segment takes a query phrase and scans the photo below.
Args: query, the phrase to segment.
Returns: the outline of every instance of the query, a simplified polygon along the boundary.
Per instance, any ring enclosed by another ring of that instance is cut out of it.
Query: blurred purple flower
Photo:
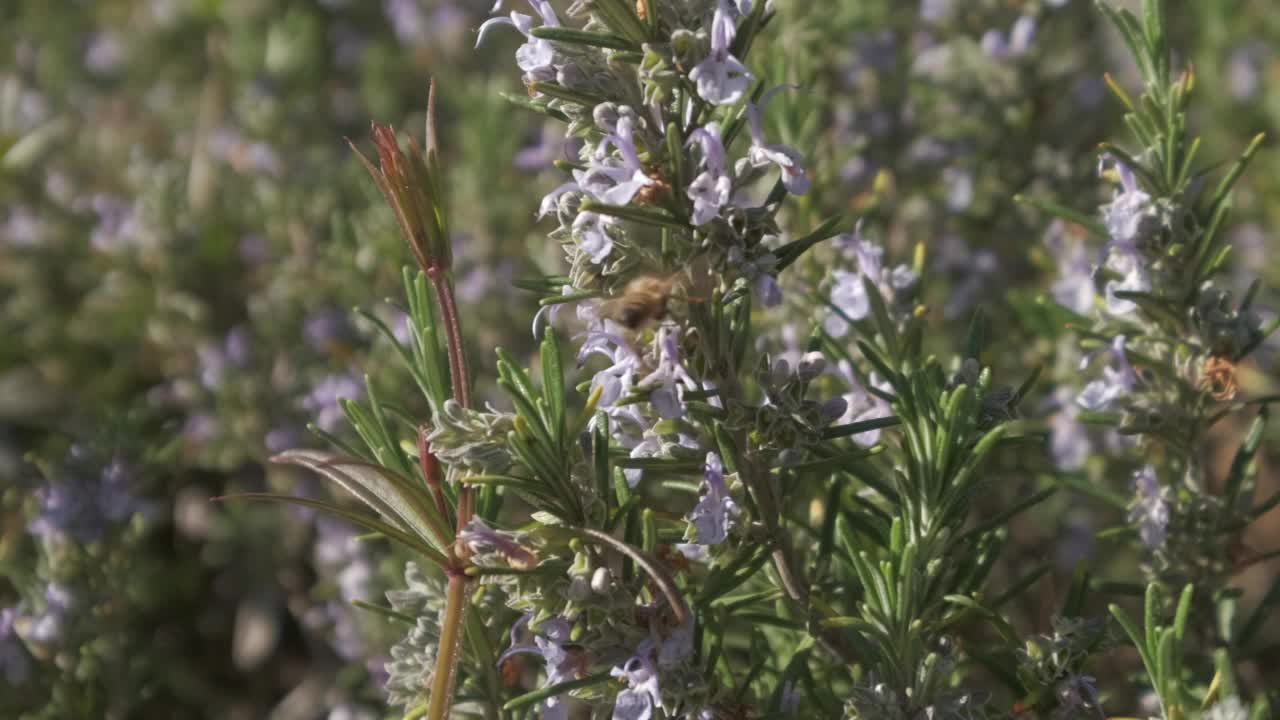
[[[1129,513],[1129,522],[1137,524],[1142,541],[1150,549],[1157,549],[1165,543],[1170,516],[1169,509],[1164,493],[1153,466],[1145,465],[1133,474],[1136,499]]]
[[[58,534],[65,534],[85,544],[100,539],[108,524],[122,521],[136,513],[150,513],[151,505],[137,499],[130,487],[135,478],[134,471],[118,459],[101,468],[83,467],[91,461],[84,450],[73,446],[67,465],[59,473],[33,492],[40,506],[37,515],[28,525],[28,532],[46,539]]]
[[[364,397],[365,391],[363,380],[351,374],[333,374],[323,377],[302,400],[302,408],[314,414],[316,425],[326,432],[336,432],[342,425],[345,420],[345,414],[340,405],[339,400],[358,400]]]
[[[775,165],[780,169],[783,183],[787,190],[794,195],[805,195],[811,185],[803,164],[803,157],[797,150],[789,146],[780,144],[769,144],[765,143],[762,114],[764,106],[780,91],[796,87],[791,85],[779,85],[766,92],[757,103],[752,102],[747,104],[747,112],[750,125],[752,142],[747,157],[748,162],[756,168],[771,164]]]
[[[1109,356],[1114,362],[1114,366],[1110,365],[1103,368],[1104,377],[1091,382],[1082,390],[1077,399],[1077,403],[1083,408],[1093,411],[1106,410],[1118,399],[1127,395],[1132,391],[1138,380],[1137,373],[1129,363],[1125,349],[1126,345],[1126,337],[1122,335],[1115,338],[1111,346],[1091,353],[1081,360],[1080,369],[1085,369],[1093,357],[1100,355]]]
[[[543,688],[551,687],[576,678],[581,668],[574,651],[566,646],[570,643],[571,625],[561,617],[554,617],[543,620],[534,632],[533,643],[517,644],[517,639],[528,626],[533,614],[525,613],[514,625],[511,632],[512,644],[498,659],[500,664],[515,655],[527,653],[540,655],[544,663],[545,677],[542,683]],[[553,696],[542,702],[543,720],[563,720],[568,717],[567,707],[560,696]]]

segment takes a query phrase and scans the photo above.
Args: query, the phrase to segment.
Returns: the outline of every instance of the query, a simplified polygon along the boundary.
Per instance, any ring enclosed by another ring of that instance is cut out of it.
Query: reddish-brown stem
[[[439,307],[446,331],[451,380],[454,397],[464,408],[471,408],[469,378],[462,343],[460,321],[452,287],[447,272],[438,266],[428,267],[427,274],[435,291]]]
[[[449,513],[443,490],[442,473],[439,461],[431,451],[429,441],[427,436],[428,432],[426,427],[421,427],[418,434],[418,447],[420,463],[425,481],[432,494],[435,506],[442,518],[448,519]]]
[[[432,678],[427,719],[432,720],[444,720],[448,715],[451,707],[465,617],[469,583],[464,571],[470,553],[461,542],[455,542],[450,552],[452,564],[447,570],[449,580],[436,667]],[[471,407],[470,388],[462,341],[460,321],[452,286],[447,270],[437,265],[426,267],[427,275],[435,291],[446,334],[451,381],[454,399],[467,409]],[[458,493],[456,522],[457,532],[461,532],[474,516],[475,506],[474,489],[464,483]]]

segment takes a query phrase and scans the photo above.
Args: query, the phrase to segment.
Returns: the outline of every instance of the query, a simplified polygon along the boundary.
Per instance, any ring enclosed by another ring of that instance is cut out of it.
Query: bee
[[[666,277],[653,274],[641,275],[629,281],[622,292],[618,295],[605,301],[600,308],[601,315],[631,330],[638,330],[653,322],[660,322],[668,317],[672,295],[681,284],[681,274],[677,273]]]

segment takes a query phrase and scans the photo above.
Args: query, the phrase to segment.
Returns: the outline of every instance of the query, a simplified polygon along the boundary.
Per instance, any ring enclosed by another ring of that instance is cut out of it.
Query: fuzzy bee
[[[631,280],[620,294],[605,301],[601,307],[601,315],[631,330],[637,330],[653,322],[660,322],[668,316],[670,302],[672,295],[682,282],[679,273],[666,277],[649,274],[639,276]]]

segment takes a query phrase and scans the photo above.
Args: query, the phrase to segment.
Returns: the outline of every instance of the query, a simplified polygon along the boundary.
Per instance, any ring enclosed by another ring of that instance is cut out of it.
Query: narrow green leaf
[[[641,49],[639,45],[625,38],[610,34],[599,33],[564,27],[540,26],[532,28],[531,33],[536,38],[567,44],[621,50],[637,51]]]
[[[509,712],[532,705],[552,697],[575,690],[602,684],[608,682],[611,676],[608,670],[582,678],[567,681],[533,691],[514,698],[503,705],[503,710]]]
[[[383,535],[393,541],[402,544],[405,548],[442,568],[448,564],[445,556],[422,539],[394,527],[372,516],[349,510],[335,504],[312,499],[274,493],[244,493],[214,498],[219,501],[241,499],[283,503],[298,505],[325,512],[344,519],[358,526]]]
[[[613,205],[592,200],[584,200],[581,205],[581,210],[606,215],[641,224],[656,227],[668,227],[685,229],[689,227],[687,223],[662,210],[636,206]]]

